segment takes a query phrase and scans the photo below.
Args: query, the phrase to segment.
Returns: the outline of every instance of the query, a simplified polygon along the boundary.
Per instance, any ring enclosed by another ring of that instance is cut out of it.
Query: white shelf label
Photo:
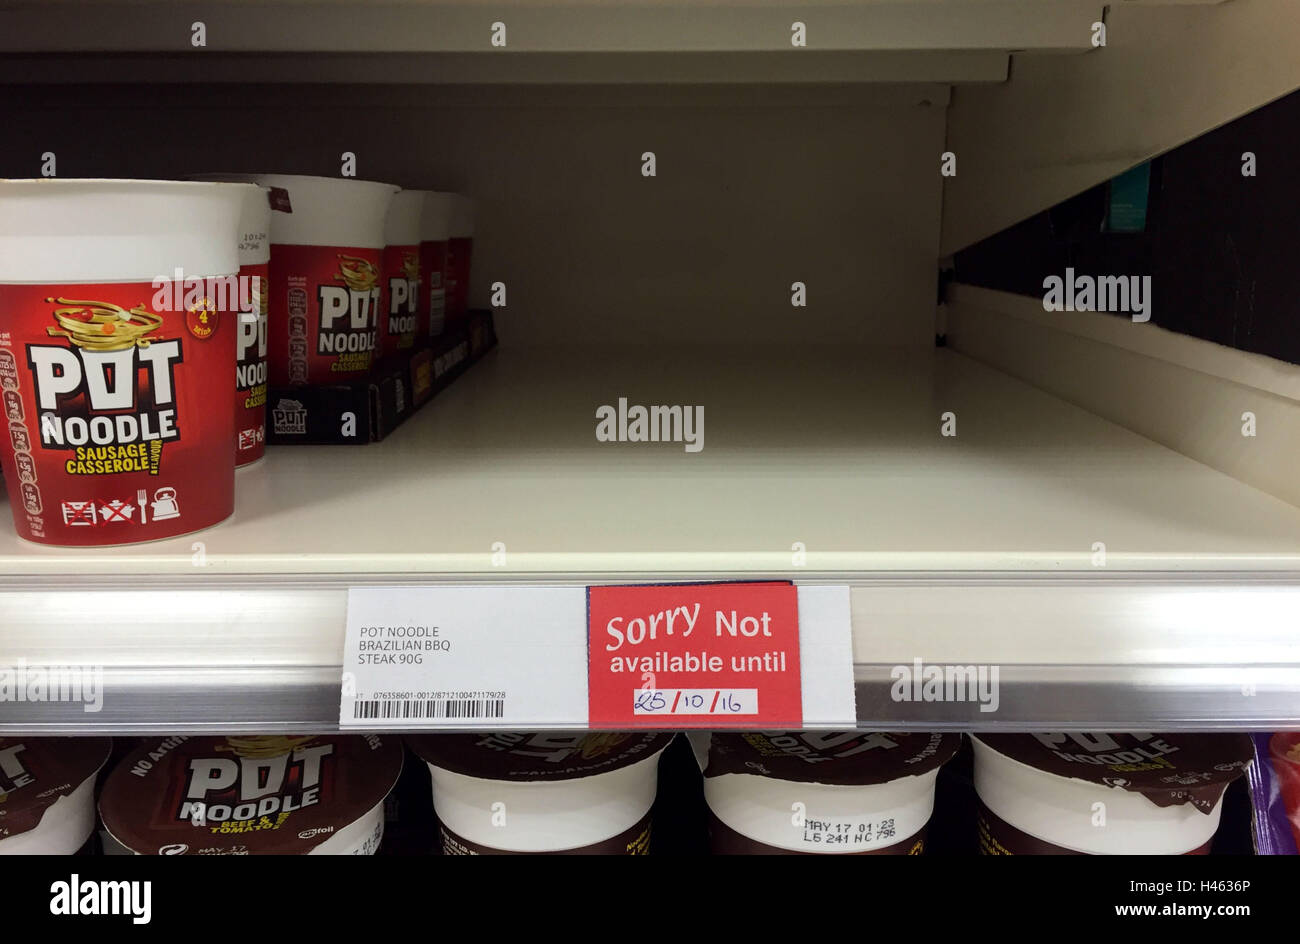
[[[847,586],[798,586],[800,628],[803,728],[857,728],[856,696],[854,681],[850,591]]]
[[[588,594],[586,587],[471,586],[353,588],[349,593],[339,726],[376,728],[531,729],[587,727],[590,719]],[[800,700],[793,703],[804,728],[856,727],[848,587],[797,587]],[[630,685],[628,714],[643,724],[662,718],[665,729],[687,723],[689,716],[718,727],[740,727],[744,715],[759,715],[759,690],[746,687],[648,689]]]
[[[586,726],[588,717],[587,672],[586,587],[428,587],[354,588],[349,591],[340,726],[383,728],[524,728]]]

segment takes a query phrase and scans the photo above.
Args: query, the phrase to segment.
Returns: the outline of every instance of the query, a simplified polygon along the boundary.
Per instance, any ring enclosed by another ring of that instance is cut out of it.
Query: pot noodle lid
[[[930,772],[949,760],[961,746],[960,734],[794,731],[786,732],[713,733],[709,741],[703,776],[714,777],[729,774],[748,774],[786,781],[845,786],[873,785]]]
[[[407,743],[418,756],[434,766],[467,776],[493,780],[524,781],[570,780],[604,773],[622,768],[659,753],[671,742],[673,734],[628,732],[600,733],[487,732],[479,734],[422,735],[408,738]]]
[[[995,752],[1046,773],[1140,793],[1160,808],[1187,803],[1208,814],[1217,804],[1228,784],[1243,773],[1254,755],[1249,737],[1244,734],[1135,733],[1131,734],[1075,733],[977,735],[973,737]]]
[[[110,755],[112,739],[104,737],[0,737],[0,839],[24,833],[38,826],[46,811],[58,801],[69,795],[100,769]]]
[[[383,801],[401,773],[402,753],[398,738],[374,735],[353,736],[335,734],[298,736],[157,737],[144,740],[118,764],[106,781],[99,808],[108,833],[128,848],[144,854],[306,854]]]

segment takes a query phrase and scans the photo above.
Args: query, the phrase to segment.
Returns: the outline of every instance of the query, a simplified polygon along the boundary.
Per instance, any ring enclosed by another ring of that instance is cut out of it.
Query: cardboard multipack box
[[[474,310],[465,325],[434,340],[431,345],[379,362],[365,381],[325,386],[269,388],[267,417],[267,442],[273,445],[296,444],[365,444],[382,440],[495,346],[496,340],[491,311]]]

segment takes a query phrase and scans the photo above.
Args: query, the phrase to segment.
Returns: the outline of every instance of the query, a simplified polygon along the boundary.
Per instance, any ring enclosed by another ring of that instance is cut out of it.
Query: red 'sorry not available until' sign
[[[589,649],[589,724],[592,729],[683,727],[800,728],[802,717],[798,599],[795,586],[787,582],[688,584],[592,587],[588,588]]]

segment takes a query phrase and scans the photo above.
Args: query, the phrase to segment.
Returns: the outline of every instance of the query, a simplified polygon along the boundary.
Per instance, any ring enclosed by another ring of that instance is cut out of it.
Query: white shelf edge
[[[1236,349],[1163,328],[1152,322],[1136,323],[1130,319],[1100,312],[1051,312],[1044,309],[1041,296],[1028,296],[962,283],[954,283],[948,288],[947,301],[952,304],[993,311],[1027,322],[1036,327],[1051,329],[1171,363],[1300,403],[1300,366],[1263,355]]]
[[[198,7],[185,4],[112,2],[76,5],[76,15],[51,15],[51,4],[11,6],[4,14],[0,52],[235,52],[467,52],[495,56],[535,52],[682,52],[858,50],[1029,50],[1049,52],[1082,52],[1091,50],[1091,24],[1103,17],[1101,0],[1051,4],[1035,0],[987,0],[977,3],[867,3],[820,5],[789,2],[759,5],[668,3],[579,3],[493,7],[475,3],[263,3],[255,7],[213,0]],[[793,22],[806,23],[808,45],[801,50],[791,47]],[[204,22],[207,46],[192,47],[192,24]],[[506,46],[493,45],[494,23],[505,24]]]
[[[1294,473],[1294,459],[1300,435],[1300,367],[1107,314],[1043,311],[1040,299],[960,285],[945,306],[950,347],[1291,504],[1300,506],[1300,479]],[[1254,436],[1241,434],[1248,414],[1254,417]]]
[[[999,576],[916,575],[856,579],[853,584],[854,656],[860,726],[876,729],[1055,730],[1300,729],[1300,578],[1202,574],[1174,580],[1158,575],[1028,579]],[[103,710],[87,714],[78,703],[0,703],[0,732],[29,733],[331,730],[336,727],[346,593],[317,584],[253,588],[236,593],[190,590],[109,591],[93,589],[61,594],[33,614],[31,591],[0,591],[0,625],[6,626],[0,665],[73,665],[101,666],[104,682]],[[998,710],[984,713],[974,700],[917,704],[893,701],[891,669],[916,659],[928,665],[995,665],[999,673]],[[800,583],[844,583],[843,576],[810,577]]]
[[[947,146],[962,157],[960,174],[945,178],[940,256],[951,254],[1295,90],[1300,84],[1300,20],[1293,0],[1234,0],[1219,4],[1111,3],[1107,17],[1107,45],[1094,55],[1063,58],[1018,56],[1012,67],[1013,81],[995,86],[973,86],[949,110]]]
[[[428,87],[454,85],[636,85],[779,84],[818,85],[873,83],[928,83],[959,84],[1004,82],[1008,76],[1009,54],[998,50],[927,50],[912,52],[815,51],[793,55],[786,52],[725,52],[540,53],[500,56],[465,53],[378,53],[358,54],[214,53],[202,56],[171,53],[138,54],[60,53],[6,56],[0,63],[0,82],[21,85],[95,85],[110,73],[115,84],[141,83],[189,86],[243,84],[401,84]]]

